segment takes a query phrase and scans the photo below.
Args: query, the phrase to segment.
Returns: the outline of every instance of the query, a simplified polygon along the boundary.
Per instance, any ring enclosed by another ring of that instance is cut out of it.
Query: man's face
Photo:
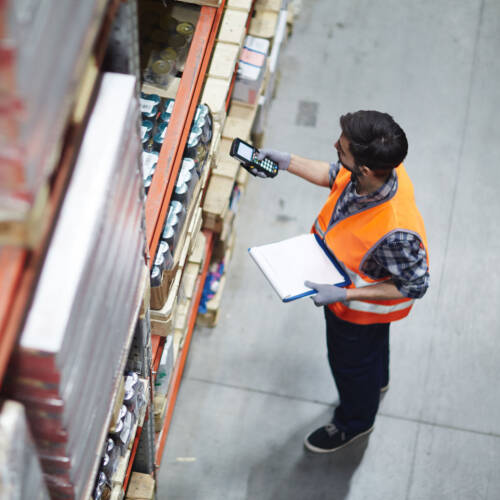
[[[335,144],[335,147],[338,153],[338,157],[341,164],[348,170],[352,173],[353,181],[359,173],[360,169],[356,164],[354,158],[350,152],[349,143],[348,139],[342,134],[341,135]]]

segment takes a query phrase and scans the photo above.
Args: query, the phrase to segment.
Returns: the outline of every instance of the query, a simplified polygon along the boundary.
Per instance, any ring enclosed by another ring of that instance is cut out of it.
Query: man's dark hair
[[[376,111],[358,111],[354,113],[348,113],[340,117],[340,123],[344,136],[350,141],[350,150],[358,167],[364,165],[375,171],[388,171],[398,166],[406,156],[408,149],[408,143],[405,133],[389,114]]]

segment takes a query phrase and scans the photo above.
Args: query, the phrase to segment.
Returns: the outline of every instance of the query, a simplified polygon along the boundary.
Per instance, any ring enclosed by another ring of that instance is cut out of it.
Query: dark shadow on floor
[[[311,422],[309,427],[299,429],[280,447],[272,449],[270,454],[252,468],[249,475],[247,496],[247,500],[342,500],[346,498],[349,491],[351,478],[362,461],[368,442],[369,436],[362,438],[351,445],[334,453],[321,455],[312,453],[306,450],[303,445],[303,439],[309,432],[326,423],[331,416],[331,410],[325,409],[316,420]]]

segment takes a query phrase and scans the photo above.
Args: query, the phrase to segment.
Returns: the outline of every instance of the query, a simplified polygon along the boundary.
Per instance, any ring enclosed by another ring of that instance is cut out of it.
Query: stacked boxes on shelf
[[[0,441],[2,445],[0,449],[0,469],[1,473],[0,488],[0,497],[7,499],[18,499],[49,500],[49,495],[45,483],[36,450],[29,431],[23,406],[15,401],[4,401],[0,408]]]
[[[145,247],[143,196],[139,162],[140,144],[137,125],[139,113],[135,89],[135,77],[105,73],[83,141],[33,300],[9,374],[10,394],[25,405],[51,495],[58,498],[81,498],[90,493],[101,455],[101,450],[111,417],[111,408],[126,361],[142,296],[141,288]]]
[[[0,219],[2,223],[0,241],[10,243],[35,244],[37,239],[32,232],[38,233],[48,190],[47,180],[57,163],[68,118],[75,104],[74,100],[79,94],[77,86],[85,83],[84,74],[93,42],[99,29],[106,4],[105,0],[90,0],[85,2],[71,0],[61,3],[56,0],[40,2],[21,2],[13,0],[7,0],[0,3],[0,164]]]
[[[269,93],[270,68],[272,61],[276,61],[282,39],[276,42],[275,37],[283,11],[282,0],[256,0],[255,5],[255,13],[251,20],[248,31],[249,35],[243,40],[241,32],[228,27],[219,38],[231,38],[232,43],[239,43],[241,47],[238,58],[238,68],[228,114],[214,112],[214,116],[220,116],[222,127],[221,137],[215,157],[214,167],[203,206],[204,227],[217,234],[210,270],[201,302],[198,323],[205,326],[216,326],[221,298],[235,237],[233,229],[233,223],[239,199],[246,186],[249,174],[229,154],[232,142],[237,137],[250,143],[254,136],[254,127],[261,114],[260,105],[263,96]],[[228,0],[227,8],[231,17],[235,16],[234,12],[239,10],[240,14],[249,12],[252,3],[244,0]],[[217,102],[216,95],[222,102],[221,95],[212,90],[220,88],[209,78],[204,92],[214,92],[214,106]],[[236,27],[243,24],[241,19]]]
[[[259,100],[260,104],[253,128],[252,135],[257,146],[263,145],[264,137],[265,124],[270,103],[274,94],[277,80],[278,80],[278,61],[281,49],[287,35],[287,24],[290,17],[289,13],[293,9],[286,0],[258,0],[256,3],[256,15],[252,22],[249,31],[251,35],[268,40],[270,43],[270,51],[268,59],[268,69],[262,95]]]
[[[201,101],[208,104],[213,113],[214,119],[222,127],[226,119],[227,101],[230,93],[236,65],[249,22],[252,5],[252,0],[240,1],[228,1],[223,15],[214,50],[211,63],[209,67]]]

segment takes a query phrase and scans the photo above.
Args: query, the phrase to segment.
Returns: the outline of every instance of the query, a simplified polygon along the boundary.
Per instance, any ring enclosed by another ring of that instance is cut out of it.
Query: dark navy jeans
[[[389,331],[390,323],[383,323],[367,325],[360,325],[347,322],[336,317],[326,306],[325,313],[329,364],[339,393],[340,405],[335,409],[333,421],[337,428],[350,436],[366,430],[373,425],[379,404],[381,388],[388,384],[389,378]]]

